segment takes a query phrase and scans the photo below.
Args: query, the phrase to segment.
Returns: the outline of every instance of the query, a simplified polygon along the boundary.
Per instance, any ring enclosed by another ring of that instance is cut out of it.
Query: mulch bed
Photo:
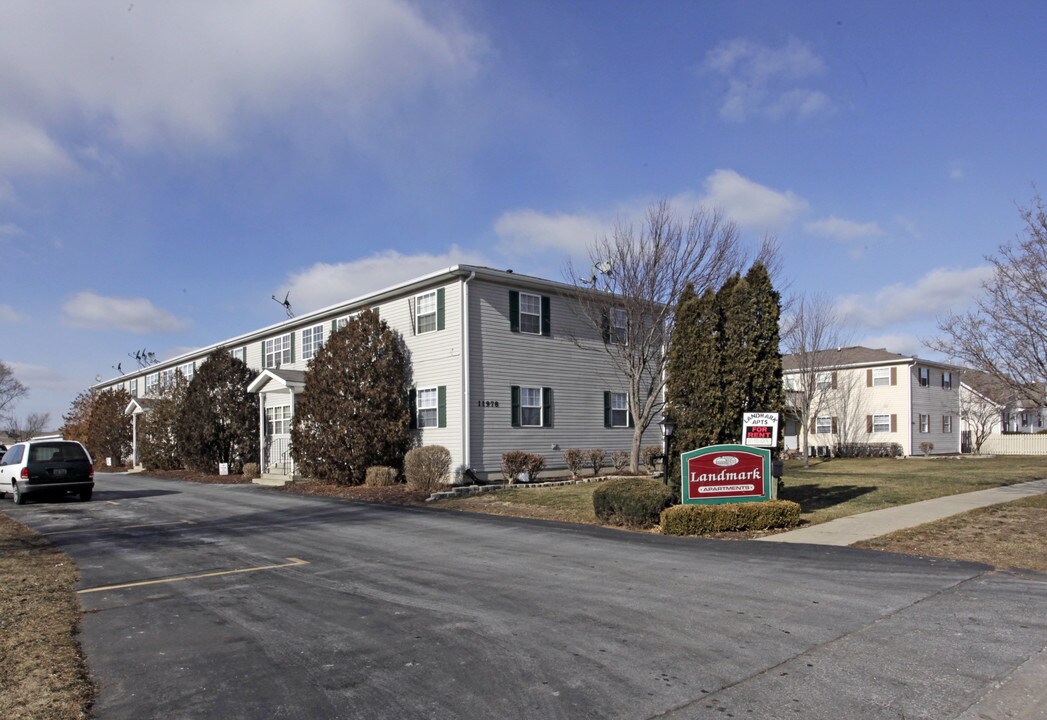
[[[316,482],[299,482],[286,485],[276,489],[280,491],[306,495],[333,497],[365,502],[399,505],[424,505],[426,498],[431,494],[427,492],[411,490],[404,484],[400,484],[389,486],[356,486],[340,485]]]
[[[145,472],[151,477],[155,477],[169,479],[173,479],[206,484],[250,484],[253,480],[242,475],[234,474],[222,476],[196,472],[187,470],[149,470]]]

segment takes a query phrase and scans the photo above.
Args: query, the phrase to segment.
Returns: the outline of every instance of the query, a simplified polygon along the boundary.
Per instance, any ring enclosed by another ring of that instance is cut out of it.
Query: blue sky
[[[1022,230],[1016,205],[1028,203],[1047,157],[1047,47],[1044,3],[906,2],[436,2],[318,0],[51,2],[8,0],[0,6],[0,240],[5,268],[0,320],[5,340],[0,357],[31,390],[14,413],[49,412],[56,427],[74,395],[142,347],[167,357],[278,321],[284,312],[269,296],[289,292],[295,311],[304,312],[455,263],[477,263],[561,279],[567,258],[584,259],[591,240],[663,196],[685,210],[698,203],[719,207],[738,223],[748,241],[777,234],[792,292],[821,292],[835,298],[857,342],[928,355],[918,340],[934,333],[936,316],[967,307],[986,275],[985,257]]]

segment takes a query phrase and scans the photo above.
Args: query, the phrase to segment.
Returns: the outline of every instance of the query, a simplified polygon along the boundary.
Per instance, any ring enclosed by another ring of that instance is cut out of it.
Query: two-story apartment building
[[[464,465],[482,477],[498,476],[502,452],[520,449],[545,455],[548,468],[562,467],[562,450],[569,447],[601,447],[608,451],[630,448],[633,431],[628,409],[628,384],[603,349],[606,335],[592,326],[578,309],[571,285],[484,267],[459,265],[238,336],[96,385],[98,389],[117,387],[127,389],[134,398],[128,413],[148,412],[148,399],[178,371],[189,378],[212,350],[223,346],[259,373],[249,389],[259,395],[260,462],[264,473],[289,476],[294,470],[289,444],[296,398],[305,388],[305,372],[312,357],[334,330],[354,314],[370,308],[402,336],[410,355],[414,387],[412,392],[419,445],[439,444],[450,449],[454,465]]]
[[[783,355],[783,379],[790,402],[809,393],[812,397],[812,416],[809,420],[808,444],[820,455],[840,445],[896,443],[905,455],[922,454],[921,444],[933,444],[932,454],[960,453],[960,430],[959,369],[947,364],[889,352],[885,350],[855,346],[818,351],[810,361],[802,362],[797,355]],[[803,435],[797,415],[786,419],[784,435],[787,449],[800,450]],[[808,367],[815,370],[813,377],[808,384]]]

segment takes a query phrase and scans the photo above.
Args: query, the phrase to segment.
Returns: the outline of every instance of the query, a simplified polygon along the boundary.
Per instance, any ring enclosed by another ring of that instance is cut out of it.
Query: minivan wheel
[[[13,500],[16,505],[24,505],[26,501],[25,495],[16,483],[12,483]]]
[[[89,501],[92,496],[92,489],[79,490],[79,499],[84,502]]]

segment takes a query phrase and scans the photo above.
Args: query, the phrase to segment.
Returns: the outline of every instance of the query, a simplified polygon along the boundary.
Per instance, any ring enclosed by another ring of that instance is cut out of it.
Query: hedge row
[[[700,535],[718,532],[761,530],[796,526],[800,521],[800,505],[783,499],[757,502],[731,503],[712,505],[676,505],[663,510],[660,517],[662,533],[668,535]]]

